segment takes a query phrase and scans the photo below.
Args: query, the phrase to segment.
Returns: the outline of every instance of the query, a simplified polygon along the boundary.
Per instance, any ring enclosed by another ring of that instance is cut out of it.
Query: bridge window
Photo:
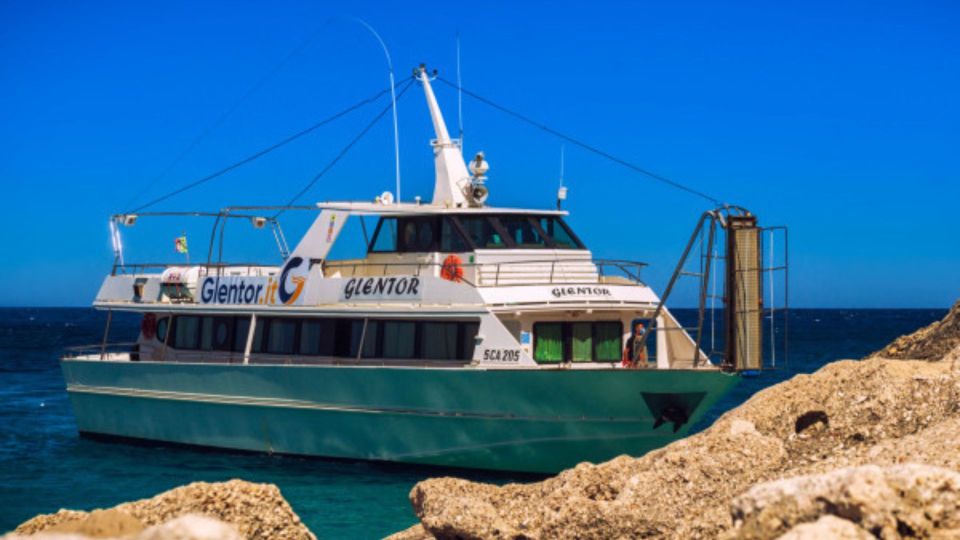
[[[457,228],[457,226],[450,217],[443,217],[441,224],[441,232],[440,251],[447,252],[465,252],[470,250],[466,241]]]
[[[464,216],[462,215],[457,218],[475,249],[500,249],[508,247],[503,235],[487,216]]]
[[[560,249],[585,249],[584,245],[580,242],[565,223],[558,216],[542,216],[537,219],[539,226],[552,240],[555,248]]]
[[[379,220],[370,249],[371,252],[393,252],[397,251],[398,241],[398,220],[394,217],[386,217]]]

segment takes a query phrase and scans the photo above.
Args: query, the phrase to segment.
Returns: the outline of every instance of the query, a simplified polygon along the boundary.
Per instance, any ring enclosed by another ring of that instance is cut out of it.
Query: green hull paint
[[[80,431],[99,434],[223,448],[329,457],[379,460],[469,468],[552,473],[584,461],[601,462],[622,454],[638,456],[684,436],[708,408],[733,387],[740,378],[712,371],[604,370],[501,370],[190,364],[64,360],[62,366]],[[656,423],[659,416],[682,409],[689,419],[675,432],[671,421]]]

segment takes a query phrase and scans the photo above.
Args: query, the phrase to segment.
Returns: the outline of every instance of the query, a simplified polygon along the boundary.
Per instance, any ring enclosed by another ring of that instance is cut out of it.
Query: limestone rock
[[[137,536],[136,540],[243,540],[243,538],[235,528],[228,524],[216,519],[196,514],[187,514],[164,523],[147,529]]]
[[[812,375],[801,375],[759,392],[742,406],[725,414],[709,429],[638,458],[623,456],[599,465],[584,463],[539,483],[496,486],[449,478],[425,480],[414,487],[409,497],[423,529],[408,529],[402,538],[423,538],[424,533],[436,538],[599,538],[603,537],[716,538],[730,529],[729,501],[756,484],[780,478],[866,464],[897,465],[909,461],[960,469],[960,373],[945,363],[878,359],[833,362]]]
[[[830,515],[825,515],[814,522],[797,525],[776,540],[823,540],[827,539],[836,540],[875,540],[875,537],[849,521]]]
[[[957,301],[943,319],[933,323],[911,334],[902,336],[889,345],[871,356],[900,359],[913,359],[933,361],[942,360],[952,352],[960,349],[960,301]]]
[[[758,485],[733,500],[731,512],[734,520],[734,529],[729,538],[739,540],[762,540],[786,533],[797,525],[816,522],[824,516],[835,516],[859,527],[866,536],[888,539],[905,538],[960,537],[960,473],[928,465],[909,464],[882,468],[874,465],[840,469],[826,474],[805,476],[774,481]],[[806,534],[804,529],[795,534]],[[843,526],[849,535],[850,529]]]
[[[112,509],[137,519],[144,526],[158,525],[188,514],[196,514],[215,518],[234,526],[242,538],[266,538],[285,540],[315,539],[283,497],[276,485],[252,483],[240,480],[233,480],[226,482],[216,483],[196,482],[164,492],[152,498],[121,504]],[[28,534],[49,530],[62,524],[92,515],[84,512],[62,510],[54,514],[37,516],[16,528],[15,533]]]

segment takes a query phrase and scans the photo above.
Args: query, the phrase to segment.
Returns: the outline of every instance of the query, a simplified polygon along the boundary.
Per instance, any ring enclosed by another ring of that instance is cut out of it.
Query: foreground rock
[[[714,538],[731,533],[730,501],[754,485],[787,477],[824,473],[839,468],[865,465],[894,466],[911,461],[960,471],[960,373],[948,362],[908,361],[873,358],[862,361],[838,361],[811,375],[802,375],[757,393],[750,401],[724,415],[709,429],[639,458],[622,457],[597,465],[584,463],[540,483],[495,486],[451,478],[430,479],[416,485],[409,496],[421,524],[395,535],[394,539],[438,538]],[[836,537],[860,538],[864,532],[875,532],[836,515],[813,514],[796,521],[797,528],[756,536],[767,538],[786,533],[795,538],[824,537],[828,532]],[[830,483],[839,490],[843,480],[854,481],[859,469]],[[898,481],[895,473],[877,472],[889,486]],[[918,339],[912,343],[925,351],[935,346]],[[941,339],[943,333],[926,333],[927,339]],[[900,531],[883,538],[910,536]],[[958,318],[959,303],[950,314]]]
[[[960,537],[960,473],[936,467],[915,464],[886,467],[870,466],[840,469],[826,474],[805,476],[770,482],[756,486],[734,500],[732,506],[734,529],[728,538],[739,540],[759,540],[778,537],[789,532],[795,537],[819,533],[821,538],[846,535],[853,537],[902,538]]]
[[[54,514],[40,515],[22,524],[13,532],[17,535],[30,535],[36,533],[82,535],[81,537],[133,537],[140,540],[179,539],[184,540],[262,538],[293,540],[315,539],[283,497],[277,487],[271,484],[258,484],[237,480],[221,483],[198,482],[170,490],[152,498],[121,504],[109,510],[96,510],[89,513],[62,509]]]

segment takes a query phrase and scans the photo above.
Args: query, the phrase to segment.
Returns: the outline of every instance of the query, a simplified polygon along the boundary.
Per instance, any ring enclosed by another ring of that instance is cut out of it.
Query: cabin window
[[[618,321],[580,321],[576,322],[543,322],[534,324],[534,359],[539,362],[614,362],[620,359],[622,332],[622,324]]]
[[[592,324],[588,322],[571,323],[571,360],[575,362],[588,362],[592,360],[593,356],[593,347]]]
[[[464,239],[453,220],[449,217],[444,217],[441,222],[441,233],[440,250],[444,252],[465,252],[470,250],[465,239]]]
[[[156,339],[162,343],[166,343],[166,336],[169,324],[170,318],[166,317],[158,318],[156,329]]]
[[[357,336],[358,341],[362,332],[363,338],[363,349],[361,353],[361,357],[366,358],[371,358],[381,356],[378,352],[377,347],[379,341],[379,337],[381,333],[381,325],[380,321],[370,320],[366,324],[366,329],[363,331],[363,321],[359,321],[359,328]]]
[[[479,322],[466,322],[459,324],[461,337],[460,340],[460,348],[461,352],[459,358],[462,360],[470,360],[473,358],[476,342],[476,338],[479,331]]]
[[[336,332],[336,321],[332,319],[307,319],[302,322],[300,334],[299,354],[315,356],[332,356],[334,353],[334,347]]]
[[[538,218],[538,223],[540,227],[552,240],[555,248],[562,249],[585,249],[584,245],[579,241],[569,228],[559,217],[553,216],[542,216]]]
[[[394,217],[381,218],[376,229],[370,250],[372,252],[393,252],[397,251],[398,241],[397,243],[398,233],[398,220]]]
[[[401,218],[400,222],[402,233],[399,246],[397,250],[403,252],[426,252],[435,251],[435,235],[437,218],[433,217],[417,217],[413,218]]]
[[[175,318],[174,327],[174,347],[180,349],[196,349],[198,344],[200,322],[200,318],[196,316],[179,316]]]
[[[261,354],[314,356],[352,358],[428,359],[435,360],[468,360],[472,358],[479,326],[478,322],[456,321],[368,320],[359,319],[258,317],[250,352]],[[170,339],[173,346],[179,349],[190,350],[244,352],[251,321],[250,317],[198,316],[177,316],[170,319],[161,319],[172,333]]]
[[[220,351],[227,351],[231,350],[231,340],[234,322],[232,317],[223,317],[203,316],[201,322],[200,349],[207,351],[215,350]]]
[[[236,352],[245,352],[250,326],[251,317],[236,317],[235,322],[232,351]]]
[[[521,215],[515,216],[502,216],[499,220],[516,247],[522,249],[540,248],[547,247],[547,241],[536,226],[530,217]]]
[[[502,235],[486,215],[470,216],[460,215],[458,219],[473,245],[479,249],[500,249],[508,247]]]
[[[452,322],[422,322],[422,329],[423,343],[422,341],[423,357],[427,359],[455,359],[461,357],[458,346],[459,334],[459,327],[458,323]]]
[[[412,321],[385,321],[382,323],[383,329],[383,357],[388,358],[408,359],[415,357],[416,347],[416,323]]]
[[[560,362],[564,360],[563,333],[563,323],[536,323],[534,329],[535,336],[534,355],[535,360],[539,362]]]
[[[295,353],[296,345],[297,320],[286,318],[273,318],[268,321],[267,348],[266,352],[270,354],[291,354]]]
[[[621,358],[622,335],[623,329],[622,324],[618,321],[613,321],[609,322],[597,322],[593,324],[594,356],[595,361],[602,362],[618,362]]]

